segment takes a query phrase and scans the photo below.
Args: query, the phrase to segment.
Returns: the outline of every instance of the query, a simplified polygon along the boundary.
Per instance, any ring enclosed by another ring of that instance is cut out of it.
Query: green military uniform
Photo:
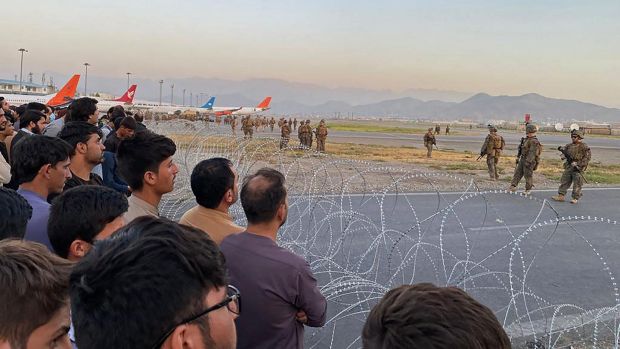
[[[436,144],[436,140],[434,135],[433,134],[433,129],[429,128],[427,133],[424,136],[424,145],[427,149],[427,157],[431,159],[433,147]]]
[[[269,124],[271,132],[273,132],[275,123],[276,123],[274,117],[272,117],[269,122]]]
[[[281,136],[280,149],[282,149],[287,148],[290,137],[291,131],[290,127],[286,121],[284,121],[282,126],[281,129]]]
[[[293,122],[294,130],[293,128],[293,132],[295,130],[297,130],[297,126],[298,122],[296,118],[295,118]]]
[[[448,135],[450,131],[450,125],[447,125],[445,130],[445,134]]]
[[[324,120],[321,120],[318,126],[315,131],[317,144],[317,151],[322,152],[326,151],[325,150],[325,142],[328,132],[327,128],[325,124]]]
[[[306,140],[306,146],[310,149],[311,149],[313,141],[313,137],[312,130],[310,123],[310,120],[306,120],[306,130],[305,134]]]
[[[233,135],[236,135],[236,130],[237,122],[236,118],[233,117],[230,121],[232,132]]]
[[[573,142],[559,148],[569,156],[565,156],[564,171],[560,180],[561,183],[558,192],[559,195],[552,197],[555,201],[564,201],[564,197],[571,186],[573,186],[571,203],[576,204],[582,195],[582,188],[584,180],[584,174],[591,158],[591,150],[582,140],[584,136],[584,132],[581,130],[574,130],[570,133]]]
[[[497,134],[497,129],[493,126],[489,124],[489,134],[486,138],[482,146],[480,154],[482,156],[486,156],[486,160],[489,174],[491,180],[496,180],[500,178],[498,173],[497,166],[500,156],[505,144],[503,137]]]
[[[305,147],[305,134],[304,136],[305,130],[305,125],[303,121],[302,121],[298,129],[298,138],[300,143],[300,147]]]
[[[542,146],[535,136],[537,130],[536,126],[532,124],[528,124],[526,127],[527,137],[522,138],[521,143],[519,146],[517,163],[511,184],[510,191],[516,191],[516,190],[521,178],[525,177],[526,182],[525,189],[525,195],[529,194],[533,186],[533,172],[537,169],[540,159],[540,155],[542,150]]]

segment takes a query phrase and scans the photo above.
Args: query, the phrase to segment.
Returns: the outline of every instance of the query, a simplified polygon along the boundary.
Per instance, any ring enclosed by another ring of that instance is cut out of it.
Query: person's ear
[[[234,195],[232,187],[231,189],[227,190],[225,197],[226,201],[228,204],[232,204],[234,200]]]
[[[158,177],[156,173],[152,171],[148,171],[144,173],[143,179],[144,183],[150,185],[150,186],[154,186],[157,182]]]
[[[69,251],[69,259],[72,260],[78,260],[84,257],[88,252],[91,248],[93,246],[89,243],[80,239],[76,239],[70,244]]]
[[[88,147],[86,143],[78,142],[76,148],[76,153],[79,152],[79,153],[84,154],[87,152],[87,147]]]
[[[203,346],[202,336],[197,326],[184,325],[180,325],[175,329],[162,346],[162,348],[167,349],[192,349],[204,347]]]
[[[39,169],[38,173],[43,175],[46,179],[49,179],[51,176],[50,172],[52,168],[51,164],[45,164]]]

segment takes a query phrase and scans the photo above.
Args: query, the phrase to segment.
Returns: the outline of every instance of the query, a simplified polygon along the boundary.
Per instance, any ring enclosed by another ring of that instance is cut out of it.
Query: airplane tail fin
[[[200,108],[212,109],[215,101],[215,97],[213,96],[202,106]]]
[[[54,96],[46,103],[50,106],[57,106],[65,104],[72,100],[74,98],[79,81],[80,75],[76,73]]]
[[[261,108],[265,109],[269,108],[269,105],[271,101],[272,97],[267,97],[259,104],[258,104],[257,108]]]
[[[133,101],[137,85],[133,84],[135,85],[131,85],[129,89],[127,90],[123,96],[114,100],[114,101],[126,103],[132,103]]]

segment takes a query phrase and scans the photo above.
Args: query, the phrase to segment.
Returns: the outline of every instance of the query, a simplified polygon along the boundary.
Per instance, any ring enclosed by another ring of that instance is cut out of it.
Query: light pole
[[[127,89],[129,89],[130,83],[130,76],[132,73],[130,72],[125,73],[127,74]]]
[[[23,60],[24,52],[28,52],[29,51],[23,48],[21,48],[17,51],[21,53],[20,68],[20,83],[19,88],[20,94],[22,91],[22,80],[23,64]]]
[[[88,70],[88,66],[90,66],[90,64],[88,63],[84,63],[85,69],[85,79],[84,92],[84,96],[87,96],[87,88]]]
[[[183,96],[182,101],[182,105],[185,106],[185,95],[186,89],[184,89],[182,90]]]
[[[170,104],[173,105],[174,103],[173,104],[174,88],[174,84],[171,84],[171,100]]]
[[[189,100],[190,106],[193,106],[193,93],[194,92],[190,91],[190,98]]]
[[[160,86],[159,103],[160,107],[162,103],[162,88],[164,81],[165,80],[160,80],[159,82]]]

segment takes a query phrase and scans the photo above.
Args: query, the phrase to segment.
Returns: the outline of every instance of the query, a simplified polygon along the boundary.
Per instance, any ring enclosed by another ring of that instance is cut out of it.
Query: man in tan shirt
[[[229,208],[238,200],[238,175],[229,160],[224,158],[212,158],[199,162],[193,170],[191,177],[191,187],[198,205],[186,212],[182,217],[179,223],[191,226],[202,230],[208,234],[215,243],[219,245],[226,236],[242,232],[246,229],[235,224],[229,214]]]

